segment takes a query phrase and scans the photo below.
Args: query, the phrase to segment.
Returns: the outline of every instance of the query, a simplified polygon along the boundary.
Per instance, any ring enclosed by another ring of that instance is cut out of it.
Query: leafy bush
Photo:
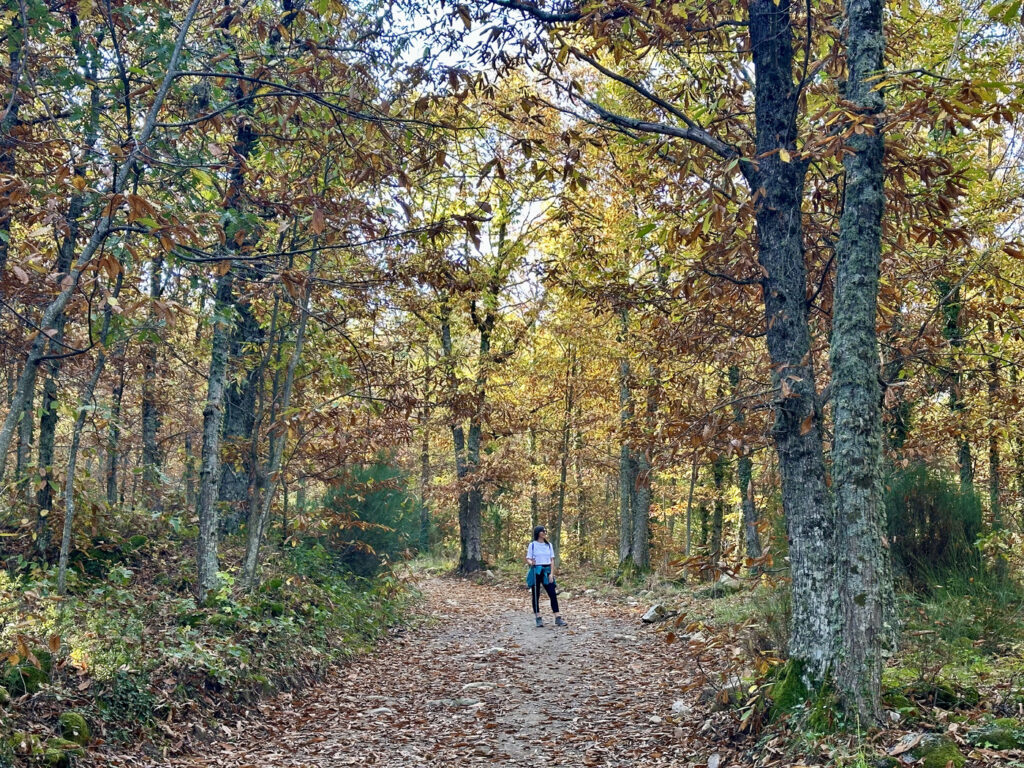
[[[401,470],[380,461],[365,467],[353,467],[337,486],[328,491],[321,504],[336,521],[330,536],[332,546],[338,547],[343,560],[354,573],[364,576],[374,576],[384,556],[390,558],[416,544],[419,539],[419,501],[409,490],[406,476]]]
[[[919,464],[891,473],[887,480],[885,498],[889,536],[894,564],[914,588],[923,589],[945,580],[945,575],[955,573],[965,574],[978,572],[981,567],[980,555],[975,543],[982,531],[982,507],[976,493],[961,490],[959,485]]]

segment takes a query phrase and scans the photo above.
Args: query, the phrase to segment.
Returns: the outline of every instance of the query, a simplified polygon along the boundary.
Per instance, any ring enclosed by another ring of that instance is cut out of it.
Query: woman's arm
[[[534,542],[531,542],[528,546],[527,550],[526,561],[530,566],[535,565],[535,558],[533,555]]]

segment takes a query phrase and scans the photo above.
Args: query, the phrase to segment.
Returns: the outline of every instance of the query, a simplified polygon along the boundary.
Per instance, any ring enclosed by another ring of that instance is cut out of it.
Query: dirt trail
[[[571,626],[555,629],[548,609],[545,628],[535,628],[527,591],[476,585],[453,579],[432,579],[421,583],[434,624],[399,636],[377,653],[354,662],[317,688],[268,700],[233,729],[222,728],[223,740],[208,746],[206,753],[162,760],[152,765],[250,767],[403,766],[451,766],[468,763],[502,766],[703,766],[708,754],[696,755],[668,716],[689,676],[680,648],[668,657],[665,643],[639,621],[637,612],[572,597],[561,607]]]

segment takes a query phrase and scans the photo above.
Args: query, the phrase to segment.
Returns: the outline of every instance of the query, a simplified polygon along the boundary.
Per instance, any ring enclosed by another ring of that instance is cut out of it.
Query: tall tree
[[[851,107],[853,120],[843,161],[846,183],[839,239],[836,246],[836,272],[831,351],[835,430],[832,471],[836,507],[842,641],[836,676],[846,708],[866,723],[881,722],[881,680],[884,647],[893,635],[893,601],[881,478],[882,436],[880,373],[877,337],[877,300],[882,241],[882,218],[885,205],[883,157],[884,139],[880,116],[885,106],[881,87],[885,46],[883,24],[884,0],[846,0],[846,101]]]

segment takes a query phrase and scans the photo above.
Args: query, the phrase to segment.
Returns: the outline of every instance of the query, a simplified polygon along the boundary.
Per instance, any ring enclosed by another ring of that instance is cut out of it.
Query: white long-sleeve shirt
[[[530,541],[527,551],[526,559],[533,559],[536,565],[551,565],[553,562],[553,546],[549,543],[538,540]]]

